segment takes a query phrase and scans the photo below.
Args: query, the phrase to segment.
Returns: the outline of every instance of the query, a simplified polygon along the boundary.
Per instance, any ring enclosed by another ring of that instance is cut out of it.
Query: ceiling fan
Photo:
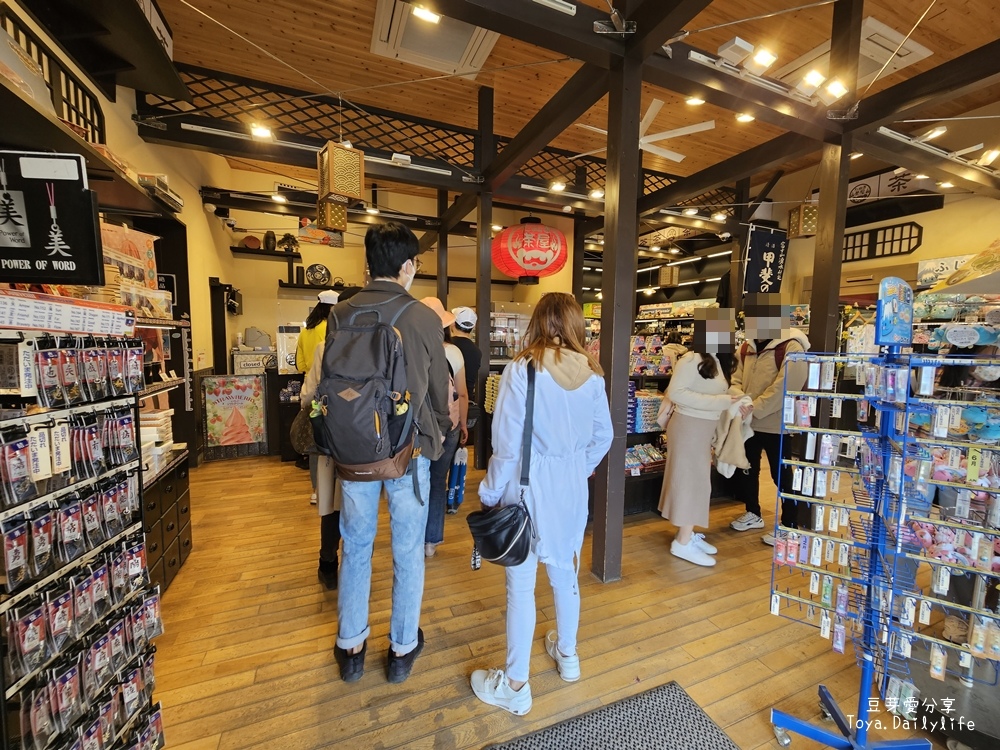
[[[684,159],[685,155],[653,145],[654,142],[683,136],[714,129],[715,121],[711,120],[658,133],[646,134],[664,104],[663,100],[653,99],[646,111],[641,121],[639,131],[639,149],[675,162],[680,162]],[[606,151],[606,146],[595,150],[574,155],[571,159],[576,159]],[[578,127],[605,135],[608,131],[593,126],[577,123]]]

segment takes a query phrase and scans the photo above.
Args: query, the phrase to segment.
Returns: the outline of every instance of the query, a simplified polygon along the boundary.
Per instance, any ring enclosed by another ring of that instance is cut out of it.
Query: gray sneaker
[[[730,523],[730,525],[734,530],[742,532],[755,529],[763,529],[765,526],[763,519],[758,515],[748,511]]]
[[[557,634],[555,630],[552,630],[547,633],[545,642],[546,650],[552,659],[556,662],[559,674],[563,681],[570,682],[575,682],[579,680],[581,675],[579,655],[575,654],[569,656],[565,656],[559,652],[557,645]]]
[[[515,715],[521,716],[527,714],[531,710],[532,700],[530,686],[527,682],[517,691],[513,690],[504,671],[499,669],[473,671],[471,678],[471,686],[476,696],[485,703],[500,707]]]

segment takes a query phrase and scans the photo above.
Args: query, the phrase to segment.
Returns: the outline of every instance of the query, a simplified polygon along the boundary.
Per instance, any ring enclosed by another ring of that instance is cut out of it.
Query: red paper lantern
[[[504,274],[517,279],[522,284],[537,284],[540,277],[549,276],[559,272],[565,265],[568,255],[568,247],[565,235],[557,229],[543,225],[539,219],[532,217],[521,219],[521,224],[506,228],[493,239],[491,249],[493,263]]]

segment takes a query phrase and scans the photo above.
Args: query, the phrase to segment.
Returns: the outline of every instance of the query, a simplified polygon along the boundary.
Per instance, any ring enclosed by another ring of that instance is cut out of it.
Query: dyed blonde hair
[[[536,307],[527,328],[525,336],[525,346],[515,359],[528,359],[537,364],[541,362],[545,349],[553,349],[556,362],[560,360],[562,349],[576,352],[585,356],[592,371],[596,374],[603,376],[603,371],[597,360],[585,349],[585,326],[582,307],[571,294],[553,292],[544,295]]]

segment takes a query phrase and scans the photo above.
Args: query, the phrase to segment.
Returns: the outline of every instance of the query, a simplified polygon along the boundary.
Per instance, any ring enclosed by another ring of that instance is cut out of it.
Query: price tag
[[[52,477],[51,454],[51,433],[48,428],[37,424],[32,426],[28,435],[30,472],[32,481],[40,481]]]
[[[948,326],[945,335],[946,340],[955,347],[962,348],[967,348],[976,345],[979,341],[980,337],[976,328],[970,326],[960,325]]]
[[[821,613],[820,633],[822,638],[829,640],[831,637],[831,618],[829,612],[824,609]]]
[[[813,595],[818,595],[820,590],[820,576],[818,572],[812,572],[810,578],[809,589],[809,593]]]
[[[934,412],[934,417],[932,431],[933,437],[945,438],[948,434],[948,430],[950,419],[950,410],[945,406],[936,406]]]
[[[948,466],[951,468],[957,469],[961,467],[962,451],[958,448],[953,447],[948,449]]]
[[[839,546],[838,561],[838,565],[843,568],[849,567],[849,545],[845,543],[841,543]]]
[[[963,489],[957,491],[955,514],[958,518],[965,519],[969,517],[971,502],[971,491]]]
[[[840,519],[840,525],[843,527],[848,527],[850,524],[850,511],[847,507],[843,507],[839,509]]]
[[[832,471],[830,479],[830,492],[834,495],[838,494],[840,490],[840,483],[841,473],[838,471]]]
[[[806,467],[803,473],[802,494],[809,496],[813,495],[815,476],[815,470],[811,467]],[[822,525],[820,528],[815,530],[822,530]]]
[[[824,513],[825,509],[823,505],[815,504],[813,507],[814,520],[813,527],[813,531],[822,532],[824,529]]]
[[[820,386],[820,364],[817,362],[810,362],[808,366],[808,371],[807,388],[810,390],[818,390]]]
[[[921,625],[929,625],[931,616],[931,603],[925,600],[921,600],[919,610],[918,620]]]
[[[775,593],[776,594],[772,594],[771,600],[770,613],[774,615],[779,615],[780,612],[781,598],[779,594]]]
[[[817,397],[813,396],[808,396],[808,410],[810,416],[817,416],[818,401]]]
[[[970,447],[968,451],[967,470],[966,483],[971,484],[976,483],[979,479],[983,464],[983,460],[982,449],[978,447]]]
[[[641,475],[641,471],[640,468],[636,467],[630,470],[631,476],[635,476],[636,477]]]
[[[840,398],[834,398],[832,401],[831,414],[833,418],[840,418],[842,415],[843,403],[844,399]]]
[[[52,430],[52,473],[57,474],[65,473],[70,470],[72,459],[70,444],[70,427],[68,423],[64,421],[56,423]]]
[[[996,325],[1000,324],[1000,308],[995,308],[986,312],[985,318],[985,322],[991,325]]]
[[[947,595],[950,583],[950,569],[944,565],[936,567],[932,579],[932,592],[942,595]]]
[[[911,639],[906,633],[899,633],[897,642],[898,648],[898,652],[905,658],[911,658]]]
[[[835,555],[835,542],[831,540],[828,540],[825,545],[825,549],[824,558],[826,562],[831,563],[834,561]]]
[[[828,531],[831,533],[837,533],[839,530],[839,514],[835,508],[830,509],[828,524]]]
[[[803,472],[802,468],[797,466],[793,468],[792,487],[792,491],[797,493],[801,492],[803,477]]]
[[[908,596],[904,600],[900,620],[901,625],[911,627],[914,623],[914,619],[916,615],[916,598]]]
[[[794,397],[785,397],[783,404],[783,420],[786,425],[790,425],[794,424],[795,418],[795,401]]]
[[[815,461],[817,441],[817,433],[809,432],[806,436],[805,461]]]
[[[835,370],[835,363],[831,361],[824,361],[821,366],[820,386],[821,390],[828,391],[832,390],[834,386]]]
[[[814,567],[818,567],[822,564],[823,540],[818,537],[814,537],[811,542],[810,559],[810,564]]]
[[[958,405],[949,406],[949,430],[957,430],[960,428],[962,420],[962,406]]]

